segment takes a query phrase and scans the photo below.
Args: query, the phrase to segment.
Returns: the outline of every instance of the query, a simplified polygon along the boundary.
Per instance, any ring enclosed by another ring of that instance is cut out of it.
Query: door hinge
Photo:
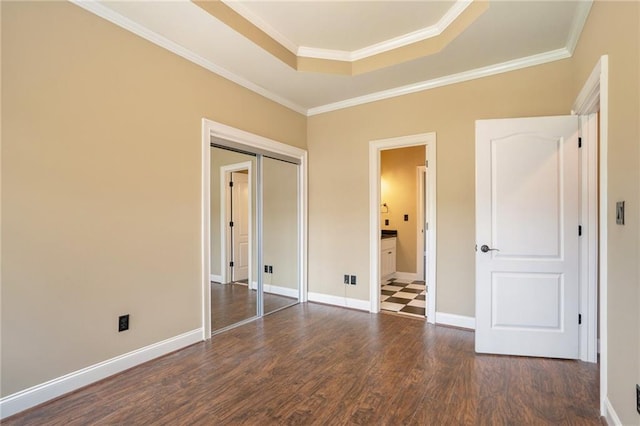
[[[428,222],[424,225],[427,225],[425,227],[428,232],[429,228],[429,223]]]
[[[234,222],[232,220],[229,224],[230,227],[233,227],[234,226]]]
[[[580,313],[578,316],[578,324],[581,325],[582,323],[582,316]]]
[[[229,183],[229,187],[233,187],[234,185],[233,181],[230,181]]]
[[[581,148],[582,146],[582,137],[578,137],[578,147]]]
[[[578,235],[581,236],[582,236],[582,228],[581,224],[578,228]]]
[[[234,267],[234,263],[232,260],[229,264],[230,267]]]
[[[425,163],[425,167],[428,168],[428,160],[426,160]]]

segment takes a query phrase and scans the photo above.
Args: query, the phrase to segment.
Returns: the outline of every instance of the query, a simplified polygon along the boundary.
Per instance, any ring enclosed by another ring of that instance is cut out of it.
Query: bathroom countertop
[[[397,230],[381,230],[381,239],[394,238],[398,237],[397,236]]]

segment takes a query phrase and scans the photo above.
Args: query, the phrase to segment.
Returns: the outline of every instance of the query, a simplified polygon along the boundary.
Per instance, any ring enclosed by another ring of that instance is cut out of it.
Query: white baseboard
[[[202,341],[202,328],[188,332],[93,365],[7,396],[0,400],[0,418],[3,419],[10,416],[98,381],[138,365],[195,343]]]
[[[401,272],[396,272],[392,274],[393,277],[400,280],[410,281],[414,281],[418,279],[418,277],[417,273]]]
[[[475,330],[475,318],[473,317],[459,315],[440,312],[436,312],[436,316],[435,320],[436,324],[446,325]]]
[[[285,297],[298,298],[298,289],[294,289],[275,285],[263,284],[263,288],[265,293],[269,293],[274,294],[285,296]]]
[[[218,283],[221,283],[222,281],[222,277],[221,275],[217,275],[211,274],[210,277],[210,281]]]
[[[608,425],[613,426],[624,426],[617,414],[611,403],[608,398],[605,398],[604,403],[605,413],[604,411],[604,416]]]
[[[317,302],[332,305],[343,307],[356,309],[365,311],[370,312],[370,302],[367,300],[362,300],[330,295],[320,293],[308,292],[308,301],[313,302]]]

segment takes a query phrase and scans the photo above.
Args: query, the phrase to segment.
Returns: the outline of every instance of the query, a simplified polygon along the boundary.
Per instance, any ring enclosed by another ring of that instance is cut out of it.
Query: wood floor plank
[[[392,315],[372,314],[317,304],[300,304],[215,336],[210,341],[197,344],[145,364],[3,421],[4,425],[309,425],[556,425],[561,424],[602,425],[598,410],[598,365],[575,361],[474,354],[474,332],[428,324],[423,321]]]

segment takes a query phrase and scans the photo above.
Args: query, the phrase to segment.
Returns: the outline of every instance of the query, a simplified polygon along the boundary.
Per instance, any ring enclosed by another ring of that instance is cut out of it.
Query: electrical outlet
[[[273,272],[273,266],[271,265],[269,265],[268,269],[268,273],[272,274]]]
[[[636,407],[639,414],[640,414],[640,385],[636,384],[636,403],[637,407]]]
[[[269,273],[268,265],[264,265],[264,273]]]
[[[127,315],[123,315],[119,316],[118,323],[118,331],[120,332],[125,331],[129,329],[129,314],[125,314]]]
[[[355,275],[351,275],[350,278],[350,284],[352,285],[356,285],[356,277]]]
[[[347,273],[346,275],[345,273],[343,281],[345,285],[350,283],[350,277]]]

